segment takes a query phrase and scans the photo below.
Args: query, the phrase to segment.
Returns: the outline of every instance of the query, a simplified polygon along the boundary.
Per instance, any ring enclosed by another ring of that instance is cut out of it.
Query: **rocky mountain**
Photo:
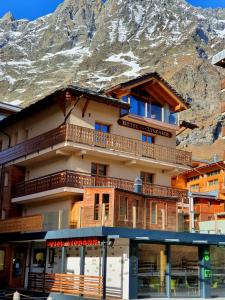
[[[221,96],[220,91],[220,79],[225,76],[225,71],[211,65],[211,59],[213,55],[224,48],[225,34],[225,9],[205,9],[195,8],[183,0],[76,0],[65,0],[53,13],[33,21],[23,20],[15,20],[11,14],[7,14],[0,19],[0,90],[1,100],[14,104],[25,106],[33,102],[59,87],[71,83],[96,89],[102,89],[142,74],[151,70],[156,70],[176,88],[184,96],[192,99],[191,108],[181,116],[198,124],[200,128],[190,132],[186,130],[179,140],[180,147],[187,147],[193,149],[194,155],[203,158],[207,158],[215,152],[221,154],[224,148],[223,140],[219,141],[220,146],[208,147],[221,137],[221,129],[225,121],[225,117],[221,116],[220,109]]]

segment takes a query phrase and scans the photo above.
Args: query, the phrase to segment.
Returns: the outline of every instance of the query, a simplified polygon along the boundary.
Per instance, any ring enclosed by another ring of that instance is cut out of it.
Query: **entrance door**
[[[162,298],[166,297],[166,265],[167,261],[165,245],[151,244],[139,244],[138,249],[138,298],[149,298],[153,297],[154,298],[158,297]]]
[[[27,249],[26,245],[18,245],[13,247],[12,252],[11,270],[10,287],[13,288],[23,288],[24,286],[25,269],[26,265],[26,259]]]

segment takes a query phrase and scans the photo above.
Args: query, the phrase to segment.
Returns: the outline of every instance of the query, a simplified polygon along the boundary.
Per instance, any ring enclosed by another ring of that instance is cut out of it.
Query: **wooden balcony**
[[[96,146],[96,149],[103,149],[111,153],[118,154],[130,155],[135,158],[142,157],[164,162],[183,165],[186,166],[191,165],[191,153],[186,151],[154,144],[150,144],[142,141],[126,137],[108,133],[103,133],[92,129],[70,124],[68,124],[57,128],[38,136],[23,142],[15,146],[5,150],[0,153],[0,164],[12,161],[55,145],[65,142],[75,143],[87,147],[91,147],[92,151]]]
[[[15,198],[42,192],[63,187],[67,187],[82,188],[93,186],[110,187],[118,188],[129,191],[134,191],[134,183],[132,180],[128,180],[112,177],[107,177],[93,176],[88,173],[84,173],[66,170],[59,172],[27,181],[16,184],[13,193],[13,197]],[[152,184],[148,184],[144,183],[143,186],[142,192],[147,195],[155,196],[170,197],[178,197],[180,202],[188,203],[187,190],[177,189],[160,185]]]
[[[42,231],[43,227],[43,216],[39,215],[35,215],[37,216],[31,216],[14,218],[5,220],[0,220],[0,233],[6,233],[25,232],[38,232]]]
[[[49,293],[51,292],[60,293],[77,296],[82,295],[86,298],[97,299],[102,297],[103,285],[103,280],[102,276],[89,276],[85,275],[63,274],[36,273],[28,273],[28,290],[33,291],[44,292]]]

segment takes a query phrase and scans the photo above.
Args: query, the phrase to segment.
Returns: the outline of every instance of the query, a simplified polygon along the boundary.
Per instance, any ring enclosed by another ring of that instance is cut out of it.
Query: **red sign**
[[[88,238],[83,238],[71,239],[53,240],[48,240],[47,243],[47,247],[52,247],[50,248],[59,247],[63,247],[82,246],[99,245],[100,245],[101,239],[96,237],[92,237]]]

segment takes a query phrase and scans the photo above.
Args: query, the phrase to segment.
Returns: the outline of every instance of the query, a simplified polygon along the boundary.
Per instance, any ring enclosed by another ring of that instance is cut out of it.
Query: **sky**
[[[199,6],[205,8],[209,7],[214,8],[216,8],[220,7],[225,8],[225,0],[185,0],[194,6]]]
[[[56,8],[64,0],[0,0],[0,17],[3,16],[6,12],[11,11],[16,19],[26,19],[33,20],[39,17],[47,14],[53,12]],[[194,6],[209,7],[225,7],[225,0],[185,0]],[[103,0],[101,1],[105,2],[108,0]],[[73,0],[76,1],[80,0]]]
[[[0,0],[0,17],[4,15],[6,13],[10,11],[16,19],[26,19],[33,20],[39,17],[50,13],[54,11],[56,8],[63,0]],[[74,1],[78,1],[80,0],[76,0]]]

